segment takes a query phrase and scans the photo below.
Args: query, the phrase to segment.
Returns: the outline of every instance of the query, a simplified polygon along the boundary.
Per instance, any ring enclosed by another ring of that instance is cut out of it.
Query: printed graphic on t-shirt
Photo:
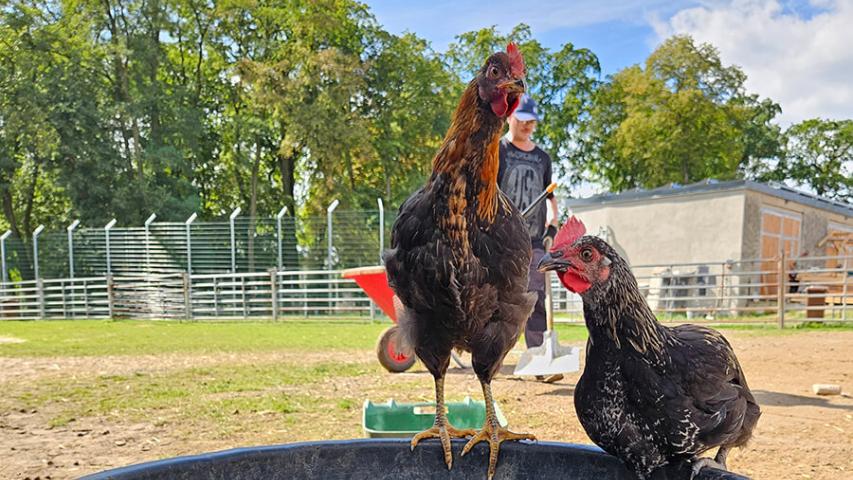
[[[505,185],[507,186],[509,198],[519,210],[523,210],[531,204],[538,194],[538,188],[543,183],[538,171],[528,164],[517,163],[508,168],[506,175]]]
[[[506,151],[506,164],[500,187],[508,197],[519,210],[523,210],[533,203],[534,199],[542,192],[545,181],[546,166],[546,160],[542,158],[537,150],[526,152],[510,147]],[[527,222],[530,238],[540,238],[544,233],[544,226],[546,214],[546,208],[543,202],[529,217]]]

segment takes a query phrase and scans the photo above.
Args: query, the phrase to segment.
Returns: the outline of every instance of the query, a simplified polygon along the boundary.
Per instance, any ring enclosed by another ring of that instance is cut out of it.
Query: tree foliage
[[[786,141],[784,148],[784,153],[776,163],[758,174],[758,179],[781,181],[788,180],[813,190],[819,195],[848,202],[853,201],[853,120],[837,120],[809,119],[788,128],[785,133]]]
[[[596,91],[592,112],[584,127],[584,142],[576,161],[577,168],[616,191],[638,187],[651,188],[670,182],[691,183],[705,178],[732,179],[741,176],[745,170],[774,156],[781,150],[779,128],[770,122],[781,109],[771,101],[747,94],[744,89],[745,75],[738,67],[723,65],[715,48],[708,44],[696,45],[690,37],[676,36],[666,41],[648,57],[644,67],[632,66],[618,72]]]
[[[790,128],[785,137],[773,123],[780,106],[744,90],[745,75],[736,67],[723,65],[714,47],[696,44],[688,37],[673,37],[660,46],[642,66],[628,67],[602,82],[597,56],[568,42],[554,51],[543,46],[523,23],[504,35],[492,27],[460,34],[445,54],[435,53],[427,42],[413,34],[393,35],[383,29],[364,5],[353,0],[7,0],[0,3],[0,223],[26,240],[40,223],[56,231],[75,218],[97,227],[116,217],[123,225],[138,225],[153,211],[162,220],[182,220],[195,211],[205,218],[222,217],[238,206],[251,217],[275,214],[281,207],[302,218],[322,215],[330,201],[340,199],[343,209],[375,210],[377,196],[383,198],[389,213],[425,180],[460,93],[488,55],[515,40],[526,59],[529,89],[544,114],[535,138],[556,160],[565,179],[599,181],[616,190],[698,180],[706,177],[793,180],[836,198],[850,199],[850,122],[811,120]],[[313,230],[308,226],[288,240],[288,249],[321,241],[322,229]],[[265,226],[249,223],[250,251],[254,231]]]

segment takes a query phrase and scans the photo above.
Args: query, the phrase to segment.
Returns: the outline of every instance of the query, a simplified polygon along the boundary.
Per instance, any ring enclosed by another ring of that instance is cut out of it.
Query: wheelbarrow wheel
[[[454,362],[459,368],[464,369],[472,368],[470,355],[466,354],[464,358],[462,353],[458,353],[455,351],[451,351],[451,357]]]
[[[383,332],[380,336],[377,344],[376,351],[379,362],[388,371],[394,373],[398,373],[406,371],[414,365],[416,359],[413,353],[402,351],[400,348],[397,336],[399,331],[398,326],[394,325]]]

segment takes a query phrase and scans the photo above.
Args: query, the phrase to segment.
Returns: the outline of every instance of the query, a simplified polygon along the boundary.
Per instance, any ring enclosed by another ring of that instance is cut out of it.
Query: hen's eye
[[[580,257],[584,262],[588,262],[592,260],[593,255],[591,250],[589,249],[583,249],[580,253]]]
[[[497,67],[495,66],[491,66],[489,69],[488,73],[491,78],[497,78],[499,74],[499,71]]]

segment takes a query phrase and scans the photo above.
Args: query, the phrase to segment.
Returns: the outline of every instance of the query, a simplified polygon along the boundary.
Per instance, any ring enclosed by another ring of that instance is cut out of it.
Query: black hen
[[[701,326],[685,325],[669,328],[659,323],[645,301],[627,264],[610,245],[597,237],[583,236],[586,228],[573,216],[561,229],[551,250],[541,261],[539,270],[556,270],[563,285],[583,298],[585,322],[589,331],[585,368],[575,390],[575,406],[578,417],[589,437],[604,450],[619,457],[642,479],[650,478],[655,471],[666,465],[686,461],[693,462],[693,476],[704,466],[725,467],[726,456],[732,447],[744,445],[749,439],[760,415],[760,409],[748,386],[742,370],[730,344],[719,332]],[[720,447],[714,460],[697,456],[713,447]]]
[[[535,296],[527,292],[531,247],[523,219],[497,186],[498,144],[506,118],[517,105],[523,89],[523,60],[512,43],[506,50],[490,56],[479,73],[468,85],[453,116],[450,128],[433,162],[433,171],[426,185],[411,196],[401,207],[392,232],[392,249],[386,253],[385,264],[389,283],[403,305],[399,314],[401,332],[434,377],[438,408],[434,427],[413,437],[412,448],[422,439],[436,437],[441,440],[448,469],[453,465],[449,438],[474,435],[463,450],[463,455],[478,442],[485,440],[490,444],[489,478],[494,474],[500,441],[533,437],[514,434],[500,427],[494,411],[490,383],[506,355],[516,342],[535,301]],[[482,385],[486,403],[487,417],[482,432],[456,430],[447,421],[444,409],[444,378],[453,348],[471,351],[473,368]]]

